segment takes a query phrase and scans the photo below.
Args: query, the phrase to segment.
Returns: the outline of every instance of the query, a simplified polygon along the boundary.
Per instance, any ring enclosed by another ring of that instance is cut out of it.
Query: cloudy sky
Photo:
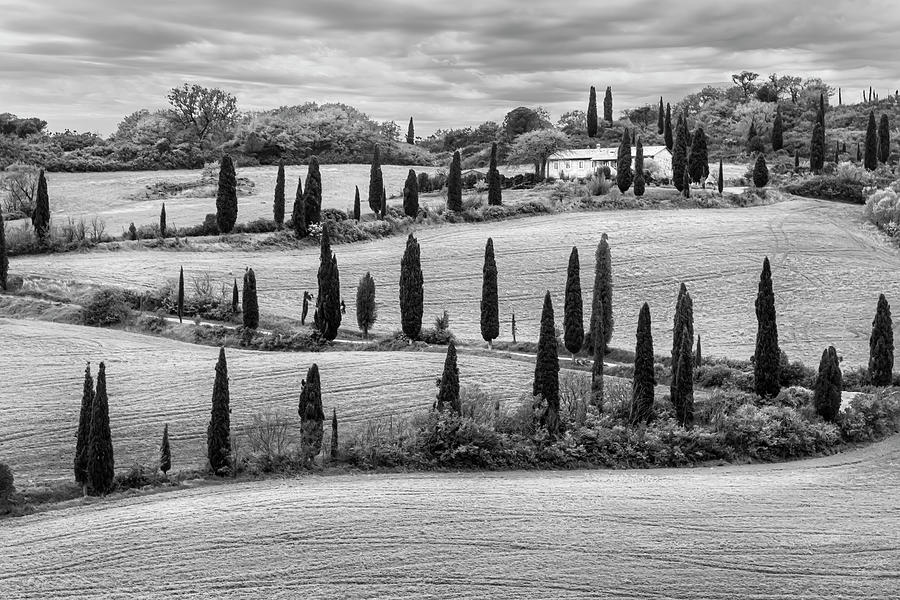
[[[153,0],[0,0],[0,112],[43,117],[54,131],[68,128],[110,133],[123,116],[137,109],[163,107],[167,90],[186,81],[221,87],[234,93],[242,110],[311,102],[339,101],[354,105],[378,120],[416,120],[418,134],[501,119],[508,110],[519,105],[548,107],[554,120],[566,110],[585,108],[588,86],[613,87],[616,111],[665,96],[673,101],[705,84],[726,84],[732,73],[746,69],[765,74],[776,72],[821,77],[855,99],[861,88],[872,84],[884,94],[900,86],[896,60],[900,42],[900,3],[895,0],[752,0],[569,0],[565,2],[518,0],[356,0]]]

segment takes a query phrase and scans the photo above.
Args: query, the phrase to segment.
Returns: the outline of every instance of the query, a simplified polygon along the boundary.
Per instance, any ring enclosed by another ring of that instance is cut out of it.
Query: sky
[[[396,120],[403,128],[411,115],[421,136],[440,128],[472,126],[487,120],[501,121],[506,112],[518,106],[546,106],[554,121],[565,111],[586,108],[589,86],[612,87],[615,112],[664,98],[673,102],[705,85],[730,85],[731,74],[744,70],[816,77],[843,88],[845,101],[872,84],[883,96],[900,86],[896,63],[900,42],[900,3],[895,0],[753,0],[538,0],[358,0],[150,0],[0,0],[0,112],[44,118],[54,132],[69,129],[110,134],[124,116],[141,108],[164,108],[167,90],[187,82],[220,87],[236,95],[240,110],[255,110],[308,102],[345,102],[381,121]]]

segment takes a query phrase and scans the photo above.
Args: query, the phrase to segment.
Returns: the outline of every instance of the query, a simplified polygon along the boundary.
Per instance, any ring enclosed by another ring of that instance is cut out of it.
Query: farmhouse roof
[[[604,161],[612,161],[616,160],[618,152],[618,147],[608,147],[604,148],[596,147],[595,148],[573,149],[558,152],[550,156],[548,160],[581,160]],[[651,158],[657,156],[663,152],[670,152],[665,146],[644,146],[643,151],[645,158]]]

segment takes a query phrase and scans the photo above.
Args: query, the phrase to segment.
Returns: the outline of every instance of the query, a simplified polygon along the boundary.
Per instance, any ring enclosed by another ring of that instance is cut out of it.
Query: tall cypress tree
[[[90,363],[88,362],[85,369],[83,387],[83,393],[76,437],[76,446],[74,462],[75,481],[83,486],[85,496],[87,492],[88,476],[88,454],[87,450],[89,446],[93,399],[95,394],[93,378],[90,369]]]
[[[451,163],[448,177],[447,208],[453,211],[462,212],[462,193],[461,170],[461,159],[459,151],[455,151]]]
[[[49,235],[50,227],[50,213],[48,189],[45,174],[42,168],[39,173],[34,210],[32,214],[32,223],[39,243],[44,243]]]
[[[598,117],[597,106],[596,91],[594,86],[590,86],[589,99],[587,111],[587,135],[592,138],[596,136],[598,125]]]
[[[330,455],[332,459],[337,458],[339,453],[338,434],[338,421],[336,415],[336,410],[337,409],[333,408],[332,427],[332,432],[330,448]]]
[[[773,152],[777,152],[783,148],[783,120],[781,110],[779,105],[776,110],[775,118],[773,124],[771,135],[771,143]]]
[[[358,326],[363,332],[364,339],[368,338],[369,329],[374,325],[377,320],[377,307],[375,295],[375,285],[374,280],[368,271],[360,280],[357,288],[356,311]]]
[[[4,291],[8,291],[8,268],[9,264],[5,232],[5,223],[2,215],[2,211],[0,211],[0,288]]]
[[[758,294],[755,302],[758,325],[754,363],[754,377],[756,394],[761,397],[776,397],[780,390],[780,350],[778,344],[778,336],[775,307],[775,302],[769,258],[765,257],[758,287]]]
[[[279,161],[274,195],[273,212],[274,220],[279,229],[283,226],[285,211],[285,174],[283,161]]]
[[[238,286],[235,278],[234,277],[232,292],[232,303],[231,307],[232,311],[232,314],[237,314],[239,309],[240,299]]]
[[[701,336],[697,334],[697,338],[696,349],[694,359],[694,366],[699,368],[702,364]]]
[[[361,213],[360,196],[358,186],[355,186],[355,193],[353,213],[353,218],[359,223],[361,217]]]
[[[498,206],[502,205],[502,193],[501,178],[497,166],[497,145],[495,141],[492,143],[488,175],[488,205]]]
[[[594,353],[594,342],[593,333],[597,328],[597,319],[603,319],[600,329],[604,332],[603,347],[607,346],[610,340],[613,326],[612,303],[612,285],[611,258],[607,235],[604,232],[595,252],[595,266],[593,288],[592,307],[589,328],[586,333],[585,346]]]
[[[673,183],[677,190],[681,192],[684,188],[685,173],[687,169],[687,156],[686,125],[683,116],[679,114],[676,126],[674,146],[672,159]]]
[[[308,230],[306,220],[306,209],[305,204],[306,200],[306,196],[303,191],[302,181],[302,177],[298,177],[297,187],[292,212],[292,226],[296,236],[299,238],[305,238],[308,234]]]
[[[311,224],[321,222],[322,187],[322,183],[319,162],[317,157],[314,155],[309,158],[307,175],[305,184],[304,201],[305,219],[307,227]]]
[[[88,440],[87,478],[90,487],[94,494],[104,495],[113,490],[115,475],[113,449],[111,437],[105,367],[102,361],[99,366],[95,396],[91,406],[91,419],[90,432]]]
[[[580,262],[577,247],[573,246],[569,258],[565,291],[564,316],[564,343],[566,348],[573,356],[582,349],[584,340],[583,301],[580,282]]]
[[[330,341],[336,338],[342,317],[340,308],[341,298],[340,292],[339,273],[336,258],[331,249],[328,227],[323,227],[320,250],[320,264],[317,275],[318,291],[314,316],[314,323],[316,328],[323,337]]]
[[[387,216],[388,212],[386,188],[382,188],[382,196],[380,210],[380,219],[384,220]]]
[[[420,246],[411,232],[408,237],[404,254],[401,261],[400,294],[401,323],[404,334],[411,339],[417,339],[421,331],[423,312],[423,278],[420,260]]]
[[[498,275],[492,238],[488,238],[485,248],[481,304],[481,336],[487,342],[489,347],[493,346],[491,341],[499,336],[499,309],[498,286]]]
[[[883,164],[887,164],[890,159],[890,131],[889,120],[887,114],[882,114],[879,124],[878,137],[878,160]]]
[[[443,372],[438,384],[439,388],[435,405],[436,410],[441,411],[448,407],[453,413],[461,414],[460,396],[459,373],[457,363],[457,354],[454,342],[451,339],[448,345]]]
[[[692,350],[693,338],[686,325],[680,337],[682,345],[679,354],[674,379],[676,391],[675,397],[676,421],[685,428],[692,428],[694,419],[693,400],[693,357]]]
[[[753,171],[753,182],[755,187],[762,188],[767,185],[769,178],[769,174],[764,155],[763,153],[759,153],[756,159]]]
[[[184,283],[183,267],[180,267],[179,282],[178,286],[177,301],[177,312],[180,323],[183,323],[184,305],[185,292]]]
[[[309,367],[306,378],[303,382],[297,411],[301,421],[301,452],[304,462],[311,463],[321,451],[324,429],[324,416],[319,369],[315,362]]]
[[[833,346],[829,346],[822,354],[814,389],[813,403],[817,412],[825,421],[832,422],[836,420],[841,404],[842,376],[836,351]]]
[[[414,218],[418,215],[419,205],[419,198],[418,181],[416,173],[413,169],[409,169],[403,191],[403,203],[404,213],[409,217]]]
[[[237,201],[237,186],[235,168],[230,155],[226,154],[221,158],[216,201],[216,219],[219,232],[223,234],[230,233],[233,229],[237,219],[238,206]]]
[[[171,452],[167,422],[164,426],[163,435],[159,453],[159,462],[158,466],[160,471],[165,475],[171,468]]]
[[[634,194],[637,198],[643,196],[645,191],[644,166],[643,147],[639,136],[636,141],[634,177],[633,188],[634,186]]]
[[[824,94],[820,93],[819,105],[817,113],[816,121],[822,125],[824,132],[825,124],[825,109]]]
[[[886,386],[891,385],[894,360],[894,345],[891,310],[884,294],[880,294],[869,342],[870,354],[868,365],[868,372],[873,385],[880,386]]]
[[[636,337],[634,372],[632,382],[632,398],[630,416],[630,420],[632,424],[646,423],[651,419],[656,381],[655,376],[650,310],[648,304],[644,303],[639,314]]]
[[[672,379],[670,387],[670,399],[677,409],[680,401],[676,381],[680,359],[680,355],[683,345],[682,339],[685,330],[693,342],[693,301],[687,290],[686,285],[682,282],[677,296],[673,327],[673,343],[671,355],[671,361]]]
[[[370,171],[370,177],[368,197],[368,203],[373,213],[378,213],[381,205],[381,197],[384,186],[383,178],[380,161],[380,148],[376,145],[374,151],[372,163]]]
[[[608,123],[612,123],[613,119],[613,104],[611,88],[609,85],[606,89],[604,100],[604,120]]]
[[[406,136],[406,140],[408,144],[413,145],[415,144],[415,135],[413,117],[410,117]]]
[[[555,435],[559,430],[560,425],[559,412],[559,365],[556,335],[552,302],[549,291],[545,295],[542,313],[533,387],[533,395],[542,397],[547,405],[545,410],[541,417],[541,426],[546,428],[551,435]]]
[[[594,344],[593,351],[593,361],[591,375],[591,404],[597,407],[598,411],[602,411],[603,398],[604,392],[604,362],[605,346],[603,342],[603,322],[602,317],[592,321],[593,330],[590,337],[594,340],[599,340]],[[602,301],[599,295],[595,293],[592,308],[592,312],[599,315],[603,313]]]
[[[723,194],[724,187],[724,183],[723,164],[722,159],[720,159],[719,166],[717,185],[720,196]]]
[[[686,198],[690,198],[691,194],[691,180],[689,170],[690,169],[686,168],[684,170],[683,180],[682,195]]]
[[[670,151],[672,151],[674,147],[673,130],[671,119],[671,108],[669,103],[667,103],[666,108],[663,133],[665,146]]]
[[[810,168],[813,173],[820,173],[824,166],[825,154],[825,147],[824,128],[821,123],[817,122],[813,129],[810,148]]]
[[[166,237],[167,227],[167,218],[166,214],[165,203],[162,203],[159,220],[160,235],[161,239]]]
[[[210,467],[213,473],[219,474],[222,469],[228,467],[231,450],[230,439],[230,404],[229,381],[224,347],[221,347],[215,370],[215,378],[213,390],[211,416],[207,431],[208,458]]]
[[[658,112],[657,132],[659,135],[663,135],[665,130],[665,112],[663,104],[663,99],[661,95],[659,103]]]
[[[707,141],[703,128],[699,126],[692,137],[692,142],[688,165],[688,169],[691,180],[695,183],[703,183],[704,187],[706,178],[709,173]]]
[[[629,189],[633,181],[634,176],[631,165],[632,161],[630,136],[627,127],[623,133],[622,141],[620,143],[617,153],[617,165],[616,182],[619,189],[623,194]]]
[[[251,267],[245,273],[243,280],[242,309],[243,321],[243,326],[248,329],[256,329],[259,324],[259,311],[255,273]]]
[[[878,159],[877,157],[878,151],[878,146],[876,122],[873,110],[869,116],[865,141],[864,167],[868,170],[876,170]]]

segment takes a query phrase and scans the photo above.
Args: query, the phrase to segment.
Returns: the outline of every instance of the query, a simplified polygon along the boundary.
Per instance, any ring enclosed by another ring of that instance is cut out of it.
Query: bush
[[[111,288],[104,288],[93,293],[83,305],[82,314],[83,325],[96,326],[110,326],[126,322],[130,317],[131,311],[125,295],[122,291]]]
[[[149,486],[155,486],[161,484],[166,480],[157,473],[157,468],[146,467],[138,463],[134,463],[130,469],[125,473],[120,473],[115,476],[114,481],[114,489],[121,491],[132,489],[140,489]]]
[[[900,228],[900,197],[894,189],[890,188],[877,191],[870,195],[866,201],[865,210],[865,215],[868,220],[877,226],[888,231],[889,235],[894,235]]]
[[[422,341],[428,344],[439,345],[447,345],[451,340],[455,339],[449,328],[449,314],[445,309],[441,316],[435,318],[433,329],[422,330],[420,336]]]
[[[838,423],[843,439],[848,442],[857,443],[875,441],[896,433],[900,432],[900,392],[880,390],[873,394],[859,394],[851,401],[846,409],[838,414]]]
[[[771,406],[759,408],[752,404],[745,404],[732,413],[724,417],[716,429],[722,434],[725,443],[739,453],[753,459],[767,461],[782,460],[814,455],[825,452],[837,444],[840,439],[838,427],[829,423],[809,421],[803,418],[797,410],[785,407]]]
[[[800,196],[812,198],[843,201],[861,204],[865,201],[864,186],[856,181],[843,179],[835,175],[814,175],[797,182],[788,184],[784,189],[789,193]]]
[[[297,447],[297,442],[293,418],[283,414],[267,410],[251,416],[251,422],[241,430],[246,443],[247,452],[243,455],[242,468],[257,473],[269,473],[292,468],[294,464],[299,463],[299,457],[293,456],[293,452]]]

